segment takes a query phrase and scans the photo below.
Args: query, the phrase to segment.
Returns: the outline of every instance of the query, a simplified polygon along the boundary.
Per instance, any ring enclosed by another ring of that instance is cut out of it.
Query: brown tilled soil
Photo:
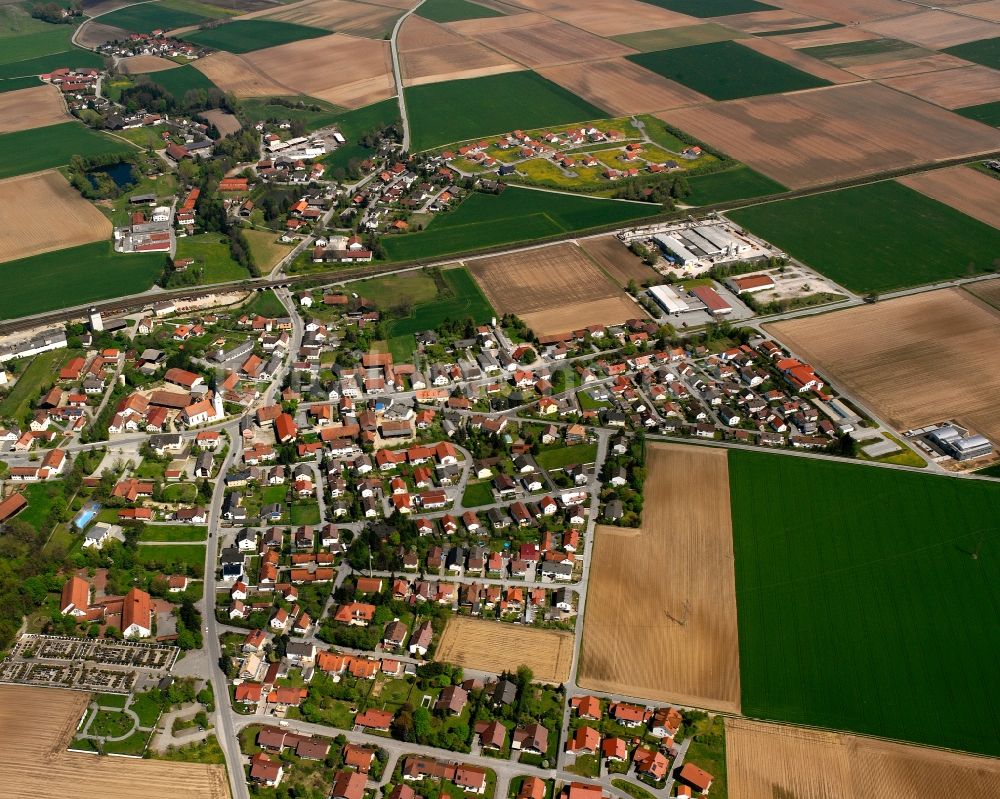
[[[824,80],[837,84],[854,82],[858,80],[857,76],[786,46],[770,38],[739,39],[739,43],[757,52]]]
[[[899,430],[903,431],[954,418],[994,440],[1000,440],[1000,421],[996,413],[996,399],[1000,392],[1000,314],[959,288],[923,293],[836,312],[766,326],[768,332],[829,377]]]
[[[964,13],[995,22],[1000,22],[1000,0],[986,0],[986,2],[976,2],[969,4],[963,4],[960,10]]]
[[[737,713],[740,709],[739,654],[727,454],[725,450],[683,445],[650,445],[647,450],[647,469],[642,526],[637,530],[599,526],[594,544],[578,677],[580,687]]]
[[[98,756],[66,752],[66,748],[89,701],[89,694],[56,689],[2,685],[0,691],[0,781],[3,795],[15,799],[130,799],[136,797],[171,797],[175,799],[228,799],[229,792],[225,766]]]
[[[471,78],[521,70],[525,68],[475,41],[468,41],[458,45],[430,47],[401,53],[400,58],[405,84],[409,86],[450,80]]]
[[[885,80],[884,84],[903,92],[907,93],[949,109],[961,108],[1000,101],[1000,71],[977,65],[953,70],[912,75]]]
[[[7,133],[62,123],[71,119],[67,112],[59,90],[53,85],[40,85],[35,87],[0,93],[0,133]]]
[[[540,74],[593,104],[615,115],[628,115],[669,109],[710,101],[707,97],[687,87],[658,75],[623,58],[588,63],[584,70],[578,63],[539,69]]]
[[[479,42],[530,68],[568,63],[591,62],[595,60],[627,55],[637,53],[633,49],[560,22],[548,20],[539,24],[514,29],[474,35]]]
[[[623,287],[627,286],[630,280],[634,280],[641,286],[645,280],[659,278],[658,273],[648,266],[615,236],[609,235],[583,240],[580,245],[609,275]]]
[[[810,32],[806,31],[774,37],[783,45],[797,49],[863,41],[879,38],[874,34],[857,28],[847,27],[836,28]]]
[[[120,59],[118,63],[119,68],[122,73],[131,75],[157,72],[175,68],[179,66],[176,62],[156,56],[141,55],[139,56],[131,56]]]
[[[769,0],[770,4],[806,15],[825,20],[849,24],[914,13],[915,6],[900,0]]]
[[[1000,131],[957,116],[930,104],[874,83],[856,83],[797,93],[745,99],[711,105],[665,111],[657,116],[789,187],[800,188],[966,155],[970,156],[1000,149]]]
[[[507,16],[464,20],[444,24],[448,29],[460,34],[467,36],[477,37],[483,34],[488,34],[546,23],[552,21],[547,17],[541,14],[530,12],[525,12]]]
[[[990,38],[998,35],[997,25],[991,22],[948,12],[943,10],[928,10],[907,16],[865,24],[865,29],[878,33],[883,36],[900,39],[936,49],[949,47],[971,41]]]
[[[83,199],[58,171],[46,171],[0,181],[0,206],[3,210],[3,224],[0,228],[0,262],[6,262],[38,254],[112,238],[112,224],[95,206]]]
[[[522,314],[521,319],[539,336],[562,334],[575,330],[585,325],[597,325],[606,326],[620,324],[631,319],[645,319],[649,317],[642,308],[625,296],[617,296],[612,298],[568,304],[547,310]]]
[[[380,38],[387,32],[391,31],[396,19],[404,12],[400,9],[392,7],[348,0],[304,0],[287,6],[278,11],[270,11],[265,14],[267,18],[361,36]]]
[[[435,656],[435,660],[459,665],[465,668],[496,673],[516,670],[521,664],[530,667],[536,679],[553,683],[563,683],[569,678],[573,655],[574,639],[570,632],[535,628],[458,616],[448,619]]]
[[[699,20],[638,0],[585,0],[579,3],[572,0],[510,0],[519,6],[543,13],[553,18],[601,36],[615,36],[623,34],[694,24]]]
[[[899,182],[925,195],[952,207],[995,228],[1000,229],[1000,181],[982,173],[964,166],[957,166],[900,178]]]
[[[300,93],[293,88],[280,84],[269,76],[249,63],[243,56],[220,51],[194,62],[193,66],[204,74],[218,87],[239,97],[262,97],[272,95],[295,95]]]
[[[810,16],[803,15],[779,9],[766,11],[753,12],[728,16],[719,20],[728,27],[750,33],[758,33],[783,30],[789,30],[819,25],[822,21]]]
[[[969,66],[968,62],[948,54],[927,51],[922,48],[913,48],[912,57],[899,58],[896,54],[879,54],[871,56],[862,56],[844,59],[836,59],[842,68],[863,78],[878,80],[886,78],[947,70]]]
[[[93,21],[81,27],[77,40],[80,46],[91,49],[110,41],[124,40],[129,36],[130,32],[123,29]]]
[[[804,729],[728,717],[725,722],[728,793],[730,799],[835,799],[925,799],[933,796],[1000,797],[1000,761],[961,754],[875,740],[843,734]]]
[[[404,21],[401,27],[397,42],[400,53],[405,53],[435,47],[444,47],[463,44],[467,42],[467,38],[450,30],[444,26],[413,14]]]

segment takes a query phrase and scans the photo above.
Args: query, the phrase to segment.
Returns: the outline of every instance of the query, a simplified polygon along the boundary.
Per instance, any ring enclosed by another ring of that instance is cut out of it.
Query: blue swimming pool
[[[100,510],[101,506],[97,503],[88,503],[77,515],[74,521],[74,526],[79,530],[84,530],[96,516]]]

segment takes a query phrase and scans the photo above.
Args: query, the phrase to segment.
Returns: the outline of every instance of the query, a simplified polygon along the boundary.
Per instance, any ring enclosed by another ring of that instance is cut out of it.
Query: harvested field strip
[[[791,32],[785,31],[777,40],[786,46],[798,49],[803,49],[843,43],[876,39],[876,35],[856,28],[842,27],[809,29],[799,32]]]
[[[480,34],[475,37],[478,41],[529,68],[533,68],[622,56],[634,53],[632,49],[611,40],[602,38],[566,24],[550,20],[539,24],[513,29]]]
[[[664,9],[638,0],[603,0],[599,3],[581,3],[574,0],[515,0],[518,7],[539,11],[549,17],[603,37],[611,37],[643,31],[690,25],[693,21],[691,17]],[[494,4],[500,9],[511,13],[512,5]],[[517,14],[514,18],[528,14]]]
[[[465,668],[499,674],[504,671],[514,672],[521,664],[529,666],[538,680],[555,683],[565,682],[569,678],[573,652],[573,635],[567,632],[541,629],[485,620],[455,616],[449,618],[435,655],[435,660],[459,665]]]
[[[960,795],[982,797],[1000,797],[1000,763],[982,758],[886,742],[855,736],[804,729],[727,717],[725,724],[726,733],[728,796],[732,799],[773,799],[780,796],[813,797],[838,797],[842,799],[866,799],[870,797],[891,797],[895,799],[918,799],[955,792]]]
[[[945,49],[945,52],[966,60],[1000,70],[1000,36],[993,38],[970,42]]]
[[[656,51],[741,38],[749,35],[714,23],[705,23],[696,25],[637,32],[612,37],[615,41],[642,52]]]
[[[731,449],[729,459],[738,609],[743,710],[747,715],[850,731],[992,755],[1000,755],[1000,686],[994,678],[1000,646],[1000,628],[955,622],[980,616],[1000,603],[1000,557],[970,557],[979,546],[993,554],[1000,546],[1000,531],[994,523],[1000,485],[897,470]],[[760,500],[777,485],[785,496],[801,498],[799,512],[790,512],[787,502]],[[928,726],[926,709],[946,700],[948,711]]]
[[[12,178],[0,181],[0,207],[4,207],[4,224],[0,231],[0,262],[12,261],[47,252],[111,238],[112,228],[110,221],[93,205],[87,201],[56,170]],[[50,223],[52,218],[58,218],[60,223],[54,226]]]
[[[414,50],[401,54],[400,58],[406,86],[434,83],[447,79],[465,79],[522,70],[522,66],[514,62],[476,42],[469,41],[462,44]]]
[[[897,57],[922,49],[915,47],[912,43],[890,38],[876,38],[870,39],[804,48],[804,52],[813,57],[840,64],[846,59],[876,55],[892,54]]]
[[[49,85],[37,85],[32,87],[0,94],[0,134],[57,124],[69,119],[59,88]]]
[[[840,22],[846,25],[855,25],[861,22],[876,20],[881,18],[912,14],[915,7],[900,0],[774,0],[784,9],[824,20]]]
[[[268,10],[257,15],[270,20],[278,20],[305,26],[378,39],[383,38],[385,34],[391,32],[394,23],[403,12],[399,9],[348,0],[306,0],[285,6],[278,11]]]
[[[907,14],[866,24],[863,28],[884,36],[893,37],[934,49],[943,49],[996,36],[998,27],[995,23],[938,9],[934,9],[911,14]]]
[[[843,68],[848,71],[861,77],[874,80],[926,73],[934,73],[966,67],[971,67],[969,63],[950,55],[922,50],[915,50],[911,57],[895,58],[890,57],[885,61],[880,55],[847,60],[852,62]]]
[[[856,292],[883,291],[959,277],[991,269],[1000,249],[1000,231],[904,186],[891,181],[732,211],[730,218]],[[816,227],[821,224],[825,234],[816,236]],[[922,253],[918,260],[910,256],[912,252]]]
[[[649,445],[647,452],[647,477],[642,526],[638,530],[599,526],[595,541],[579,668],[580,687],[734,712],[741,708],[736,603],[729,508],[727,458],[725,451],[682,445]]]
[[[631,319],[647,319],[645,311],[627,296],[616,296],[603,299],[587,301],[565,305],[555,308],[523,314],[522,321],[538,336],[565,334],[577,329],[582,325],[597,325],[604,327],[621,324]]]
[[[273,20],[237,20],[211,29],[202,30],[183,36],[184,39],[203,46],[238,54],[279,46],[306,39],[312,39],[328,35],[329,31],[322,29]]]
[[[616,282],[624,288],[632,280],[641,285],[647,280],[658,278],[658,273],[636,256],[614,234],[603,237],[583,240],[580,245],[587,254]]]
[[[79,799],[103,799],[134,796],[136,786],[141,784],[143,795],[173,797],[177,799],[229,799],[228,781],[225,766],[107,757],[69,753],[66,748],[86,707],[89,697],[86,693],[55,689],[0,685],[0,748],[6,755],[0,762],[0,779],[12,796],[40,799],[61,799],[70,794]]]
[[[1000,281],[988,281],[970,286],[968,291],[948,289],[885,301],[878,304],[770,326],[769,330],[899,430],[907,430],[953,418],[994,440],[1000,439],[1000,425],[993,411],[1000,386],[1000,357],[991,343],[1000,333],[1000,320],[996,312]]]
[[[828,81],[813,76],[735,43],[727,41],[628,56],[630,60],[670,80],[674,80],[716,100],[725,100],[765,94],[787,92],[828,85]]]
[[[1000,71],[982,66],[970,66],[963,68],[887,79],[882,82],[895,89],[947,108],[965,107],[1000,101]]]
[[[131,56],[120,59],[118,65],[121,72],[128,75],[135,74],[143,74],[179,68],[178,63],[156,56],[140,55],[142,56]]]

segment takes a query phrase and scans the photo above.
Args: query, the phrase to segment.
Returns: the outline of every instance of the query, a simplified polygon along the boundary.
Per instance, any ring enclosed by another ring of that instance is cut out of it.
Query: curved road
[[[410,145],[410,129],[405,100],[402,73],[397,44],[398,34],[404,21],[419,8],[424,0],[420,0],[417,4],[403,14],[396,22],[393,28],[390,39],[390,46],[394,79],[403,130],[402,148],[404,152],[408,152]]]

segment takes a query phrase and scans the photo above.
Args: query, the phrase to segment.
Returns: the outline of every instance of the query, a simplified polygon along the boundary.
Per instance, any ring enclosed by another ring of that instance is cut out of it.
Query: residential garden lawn
[[[610,407],[610,403],[606,401],[597,401],[590,396],[589,389],[585,388],[577,392],[577,399],[582,410],[595,410]]]
[[[713,798],[728,796],[727,782],[725,728],[724,717],[720,715],[710,717],[700,718],[689,726],[686,725],[686,736],[692,739],[685,757],[685,761],[698,765],[713,776],[711,794]]]
[[[160,714],[161,709],[158,703],[147,694],[137,694],[134,698],[132,703],[129,709],[135,712],[139,719],[140,726],[145,728],[152,727],[156,722]]]
[[[462,498],[462,505],[467,508],[483,506],[493,504],[494,500],[490,482],[483,482],[481,483],[469,483],[467,486]]]
[[[210,18],[184,10],[172,8],[161,2],[148,2],[125,7],[99,17],[100,24],[109,25],[140,33],[149,33],[158,29],[166,31],[199,24]]]
[[[571,464],[578,465],[592,463],[596,460],[597,452],[597,444],[581,444],[570,446],[558,446],[540,451],[534,458],[540,467],[548,471],[562,468]]]
[[[53,502],[58,497],[64,497],[68,500],[65,493],[65,483],[61,481],[29,484],[23,488],[23,494],[28,503],[28,507],[21,511],[17,517],[20,521],[26,522],[40,531],[48,530],[47,518]]]
[[[178,525],[146,524],[140,538],[142,542],[152,541],[171,542],[204,542],[208,537],[208,532],[206,526],[192,525]]]
[[[42,254],[0,265],[0,276],[4,289],[0,294],[0,318],[8,319],[146,291],[161,274],[164,262],[164,253],[114,254],[110,241],[93,243]]]
[[[600,764],[598,758],[594,755],[585,754],[577,756],[573,765],[566,769],[581,776],[591,778],[598,778],[600,770]]]
[[[692,193],[680,201],[685,204],[700,205],[709,205],[779,193],[787,191],[786,187],[742,164],[727,170],[699,175],[688,176],[687,180]]]
[[[399,106],[396,99],[389,99],[352,111],[345,112],[326,122],[327,125],[335,124],[347,141],[333,152],[322,159],[323,163],[334,169],[347,169],[352,162],[360,162],[372,156],[375,151],[360,144],[359,140],[367,133],[399,123]]]
[[[334,124],[344,113],[343,109],[320,99],[305,96],[288,96],[282,98],[250,98],[241,101],[240,106],[249,121],[253,124],[262,121],[278,121],[283,120],[302,122],[308,132]],[[290,107],[282,103],[273,102],[274,99],[280,99],[293,103],[301,103],[303,107]]]
[[[197,486],[192,483],[172,483],[165,486],[163,490],[163,501],[168,502],[176,502],[193,503],[197,497]]]
[[[131,716],[113,710],[99,710],[87,729],[88,734],[105,737],[117,737],[128,734],[135,726]]]
[[[68,164],[73,155],[89,156],[137,152],[135,148],[126,143],[89,129],[81,123],[74,121],[33,129],[8,133],[0,135],[0,179]]]
[[[293,247],[278,241],[278,234],[270,231],[265,231],[246,228],[243,232],[255,262],[263,274],[269,273],[277,264]]]
[[[389,260],[407,260],[428,259],[503,245],[542,239],[566,233],[619,224],[657,215],[663,209],[658,205],[589,198],[508,186],[500,195],[476,193],[464,200],[458,208],[435,217],[424,231],[385,238],[383,245]]]
[[[23,369],[17,382],[0,402],[0,419],[10,418],[20,421],[43,390],[51,386],[57,374],[59,368],[73,356],[82,353],[63,350],[54,350],[34,356],[27,362],[20,361],[19,366]]]
[[[461,20],[502,16],[500,12],[466,0],[426,0],[418,9],[418,15],[426,19],[441,23],[457,21]]]
[[[445,284],[434,298],[423,303],[414,305],[408,317],[393,319],[389,324],[389,335],[393,338],[413,334],[421,330],[434,329],[446,320],[461,320],[469,318],[476,324],[482,324],[488,321],[495,315],[494,310],[469,272],[465,268],[445,269],[440,273]]]
[[[264,486],[261,490],[263,504],[276,503],[285,504],[289,486],[282,484],[278,485],[272,485]]]
[[[248,315],[261,315],[267,317],[281,317],[287,315],[287,311],[283,305],[271,289],[261,292],[257,292],[243,309]]]
[[[156,759],[181,762],[225,765],[225,756],[215,735],[211,734],[203,741],[178,747],[170,747],[166,751],[153,753],[152,758]]]
[[[997,37],[969,42],[948,48],[942,51],[960,58],[996,69],[1000,69],[1000,36]]]
[[[967,623],[1000,603],[1000,531],[995,523],[1000,486],[992,483],[829,461],[731,450],[729,463],[739,624],[742,712],[748,716],[857,732],[997,756],[1000,752],[1000,688],[994,668],[1000,653],[1000,627]],[[801,497],[801,512],[789,512],[788,503],[760,499],[779,484],[785,497]],[[927,708],[947,707],[928,725]]]
[[[620,778],[612,779],[612,785],[635,799],[655,799],[654,795],[645,789],[627,780]]]
[[[214,28],[200,30],[180,37],[203,46],[235,53],[244,53],[290,43],[296,41],[329,35],[331,31],[276,20],[252,19],[229,22]]]
[[[642,0],[649,4],[694,17],[705,18],[762,11],[773,10],[775,6],[752,0]]]
[[[199,282],[205,284],[234,281],[250,277],[249,272],[231,258],[228,238],[218,233],[204,233],[197,235],[177,238],[177,250],[175,259],[193,258],[195,263],[188,269],[202,269],[203,271]]]
[[[151,544],[137,547],[137,559],[142,563],[147,565],[154,564],[161,566],[175,565],[196,567],[205,565],[205,544],[178,544],[156,545]]]
[[[35,76],[48,72],[61,66],[71,65],[75,67],[89,67],[102,68],[105,60],[99,54],[79,48],[71,47],[62,47],[58,51],[14,60],[6,60],[0,59],[0,79],[20,78],[27,76]],[[4,39],[4,47],[6,48],[10,39]]]
[[[958,109],[954,111],[962,116],[996,127],[1000,127],[1000,101]]]
[[[125,705],[128,695],[103,693],[93,696],[93,700],[101,707],[122,709]]]
[[[487,136],[514,129],[528,129],[571,122],[604,118],[610,115],[530,70],[497,75],[414,86],[405,89],[405,97],[412,130],[412,150],[419,151],[480,136]]]
[[[318,525],[321,521],[320,512],[318,504],[313,503],[307,504],[293,504],[290,509],[290,523],[294,525]]]
[[[104,752],[107,754],[115,754],[137,756],[142,755],[151,736],[151,731],[137,731],[125,739],[120,741],[109,741],[104,743]]]
[[[70,743],[68,748],[75,751],[80,751],[97,753],[97,748],[95,743],[89,739],[81,738],[74,738]]]
[[[160,461],[148,459],[144,459],[135,470],[135,475],[137,478],[146,479],[163,480],[167,463]]]
[[[662,76],[683,84],[716,100],[726,100],[793,91],[830,85],[828,82],[731,41],[723,41],[687,47],[626,56],[629,60]]]
[[[951,279],[989,270],[1000,251],[1000,231],[895,182],[888,181],[792,200],[768,203],[734,211],[729,217],[845,286],[857,292],[883,291]]]
[[[190,65],[183,65],[178,67],[164,70],[146,75],[149,80],[161,87],[179,101],[183,99],[187,91],[194,90],[216,88],[214,83],[201,72]]]
[[[388,341],[388,351],[392,356],[395,363],[405,363],[411,360],[417,348],[415,338],[411,333],[392,337]]]

